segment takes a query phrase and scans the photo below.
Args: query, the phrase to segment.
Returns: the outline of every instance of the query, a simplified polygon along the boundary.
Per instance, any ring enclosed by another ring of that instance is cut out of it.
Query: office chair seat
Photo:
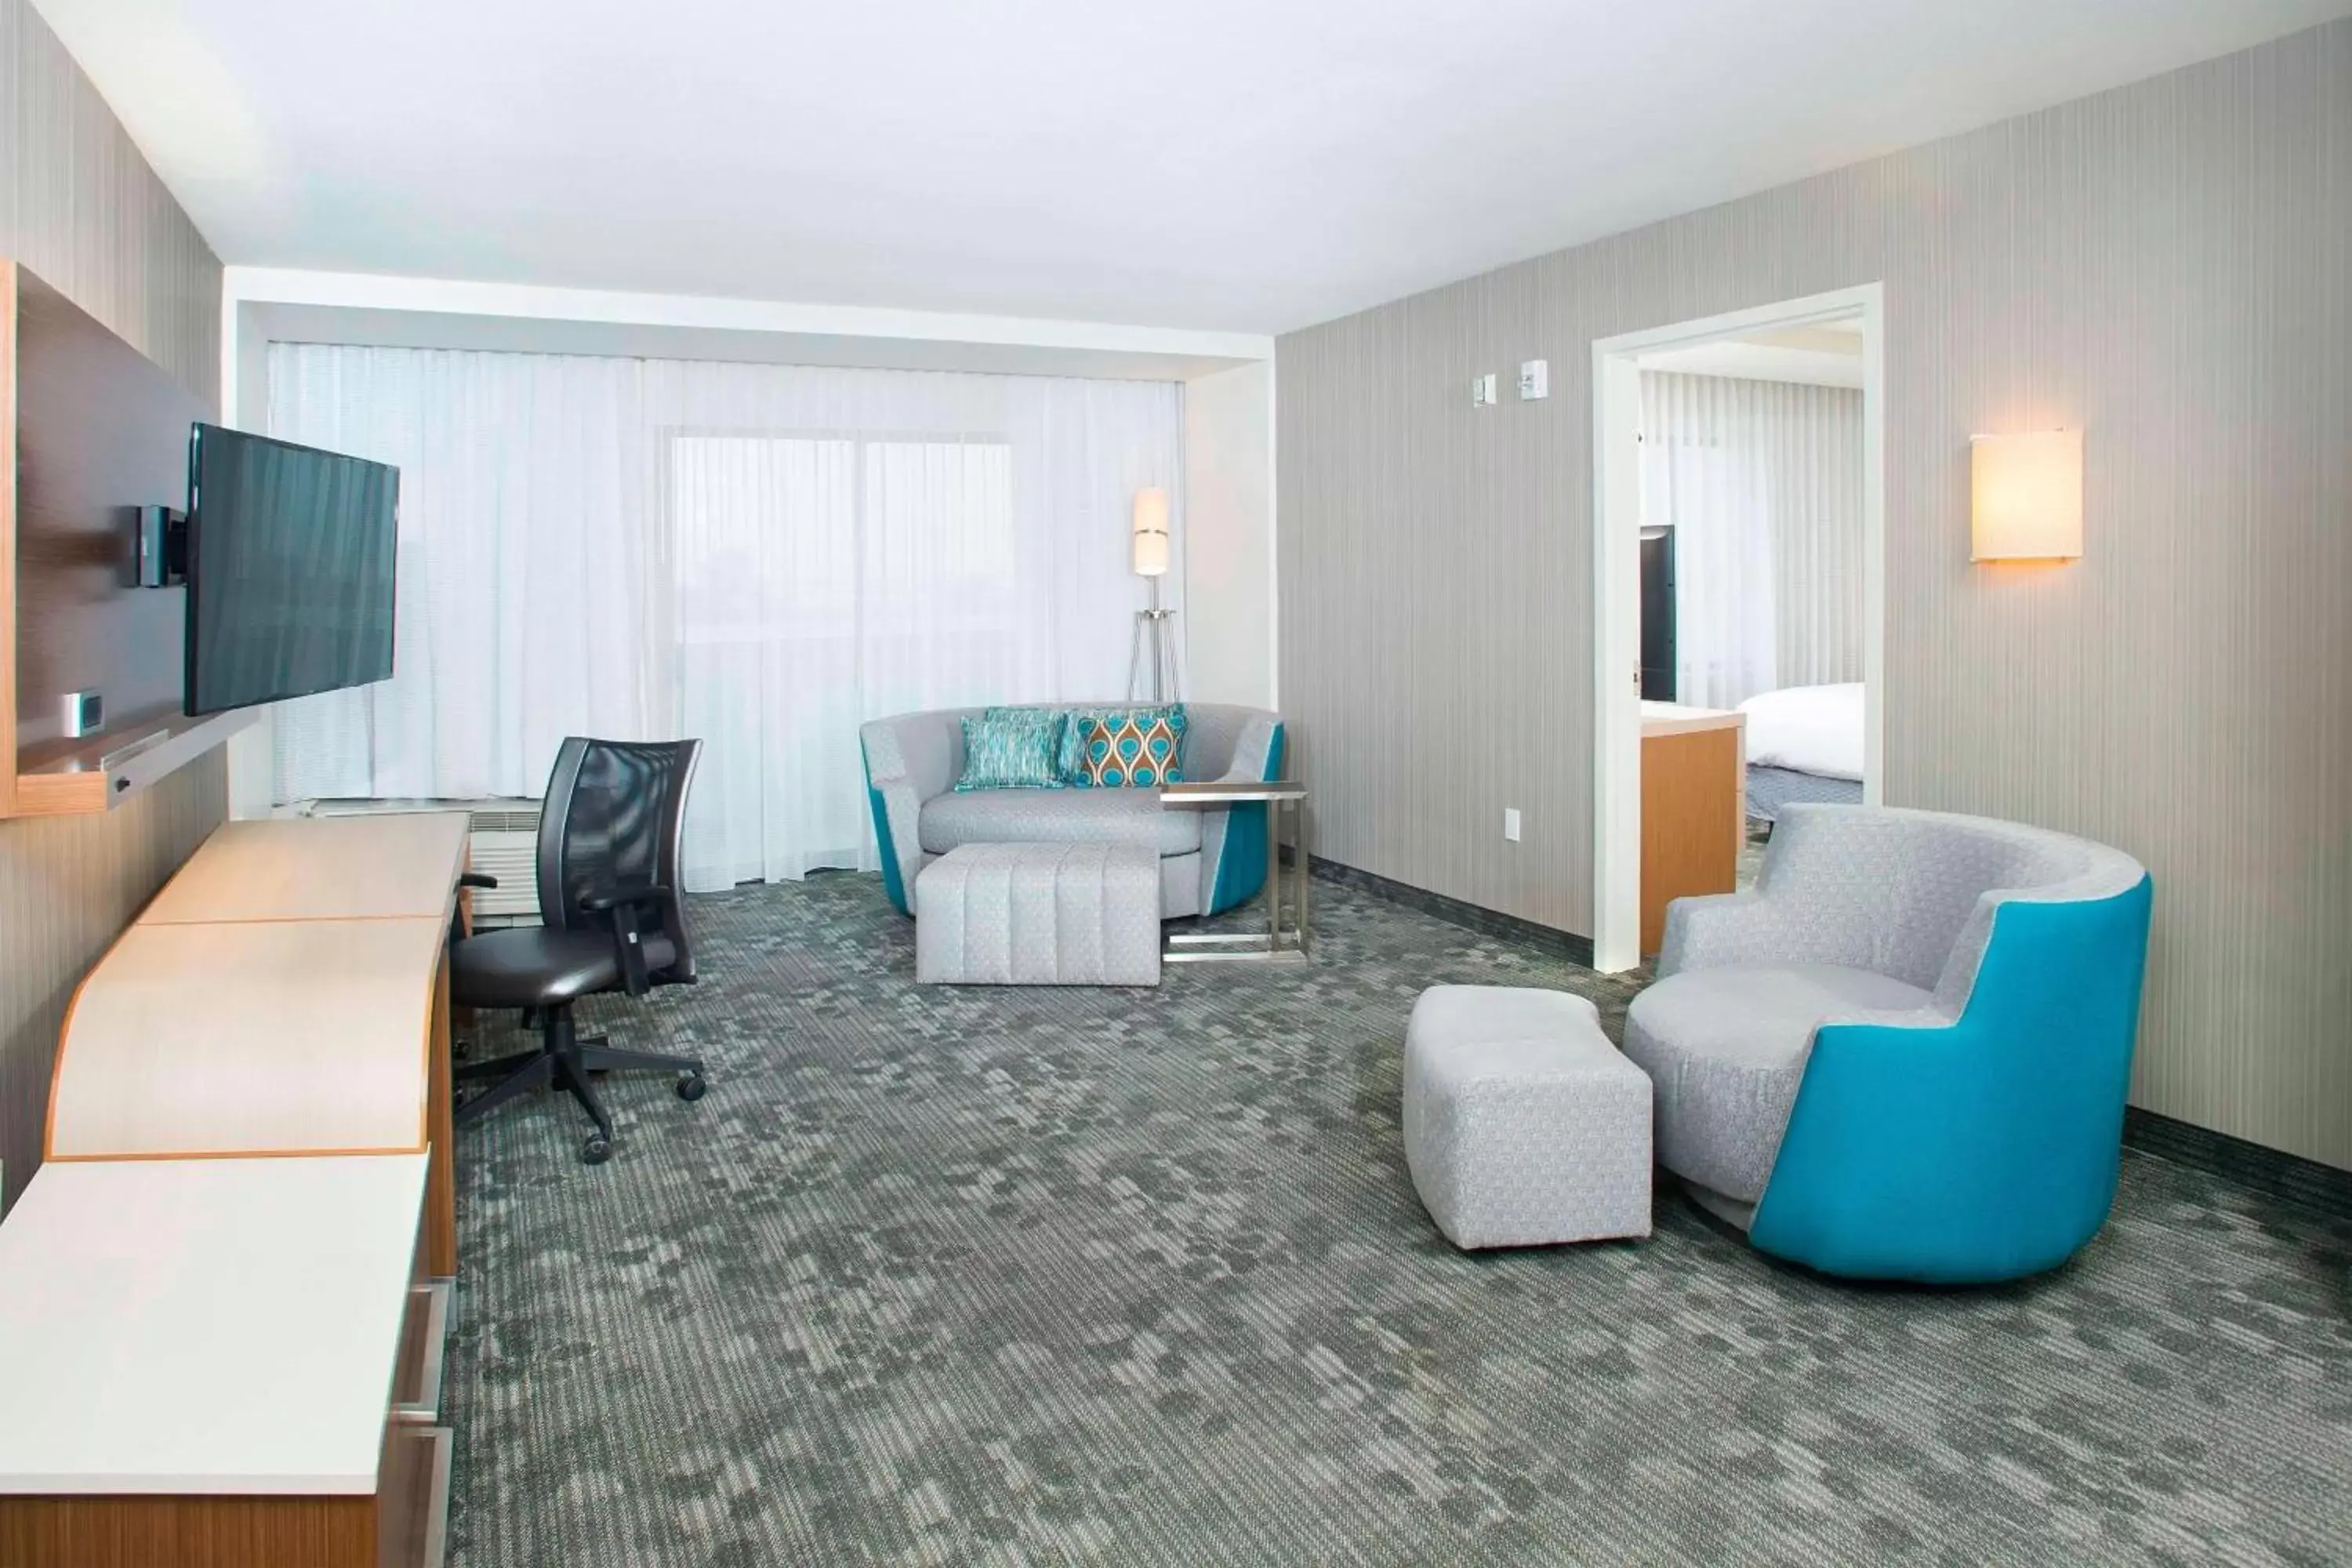
[[[451,955],[453,994],[470,1005],[484,1007],[547,1007],[573,1002],[583,996],[621,988],[623,976],[610,931],[531,927],[486,932],[455,944]],[[665,970],[676,962],[676,949],[667,935],[648,931],[641,941],[647,969]]]

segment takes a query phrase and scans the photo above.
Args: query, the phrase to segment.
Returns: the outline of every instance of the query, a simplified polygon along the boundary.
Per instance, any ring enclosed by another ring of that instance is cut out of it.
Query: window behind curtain
[[[1013,449],[1001,439],[819,435],[681,434],[670,442],[668,473],[677,585],[677,702],[682,731],[707,738],[689,820],[688,880],[705,886],[862,863],[868,834],[856,726],[867,716],[913,709],[986,704],[1019,685],[1024,613],[1014,531]]]
[[[1862,679],[1862,394],[1851,389],[1646,371],[1641,376],[1643,405],[1643,521],[1675,528],[1677,697],[1686,702],[1727,708],[1766,689]]]
[[[874,865],[856,726],[887,712],[953,705],[1102,699],[1121,689],[1142,582],[1129,572],[1129,516],[1136,489],[1181,478],[1181,389],[1167,383],[274,342],[269,350],[270,433],[402,468],[399,618],[393,680],[276,707],[277,797],[537,795],[563,735],[705,741],[684,849],[690,891],[834,865]],[[1181,495],[1176,569],[1160,585],[1182,607]]]

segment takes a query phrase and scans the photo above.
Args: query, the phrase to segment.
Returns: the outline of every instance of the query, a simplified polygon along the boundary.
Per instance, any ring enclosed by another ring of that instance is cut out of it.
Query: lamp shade
[[[1155,487],[1140,489],[1136,496],[1133,511],[1132,552],[1134,573],[1150,578],[1166,574],[1170,565],[1170,502],[1166,490]]]
[[[1971,482],[1972,561],[2074,559],[2083,554],[2083,437],[2079,429],[1972,437]]]

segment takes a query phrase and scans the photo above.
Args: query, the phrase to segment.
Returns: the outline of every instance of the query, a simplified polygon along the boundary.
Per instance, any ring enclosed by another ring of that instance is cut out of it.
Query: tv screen
[[[390,466],[198,423],[192,433],[186,556],[186,712],[193,716],[382,680],[393,674],[398,469]]]

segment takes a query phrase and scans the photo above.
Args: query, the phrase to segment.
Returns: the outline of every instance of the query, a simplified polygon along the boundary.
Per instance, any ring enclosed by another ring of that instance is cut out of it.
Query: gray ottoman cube
[[[1402,1119],[1407,1164],[1416,1190],[1441,1232],[1464,1248],[1549,1244],[1651,1234],[1653,1089],[1647,1076],[1610,1045],[1591,1002],[1566,993],[1512,987],[1439,986],[1423,992],[1412,1014],[1405,1050]]]
[[[1160,979],[1160,878],[1158,854],[1149,846],[988,843],[961,846],[921,869],[915,890],[918,981],[926,984],[1157,985]]]

